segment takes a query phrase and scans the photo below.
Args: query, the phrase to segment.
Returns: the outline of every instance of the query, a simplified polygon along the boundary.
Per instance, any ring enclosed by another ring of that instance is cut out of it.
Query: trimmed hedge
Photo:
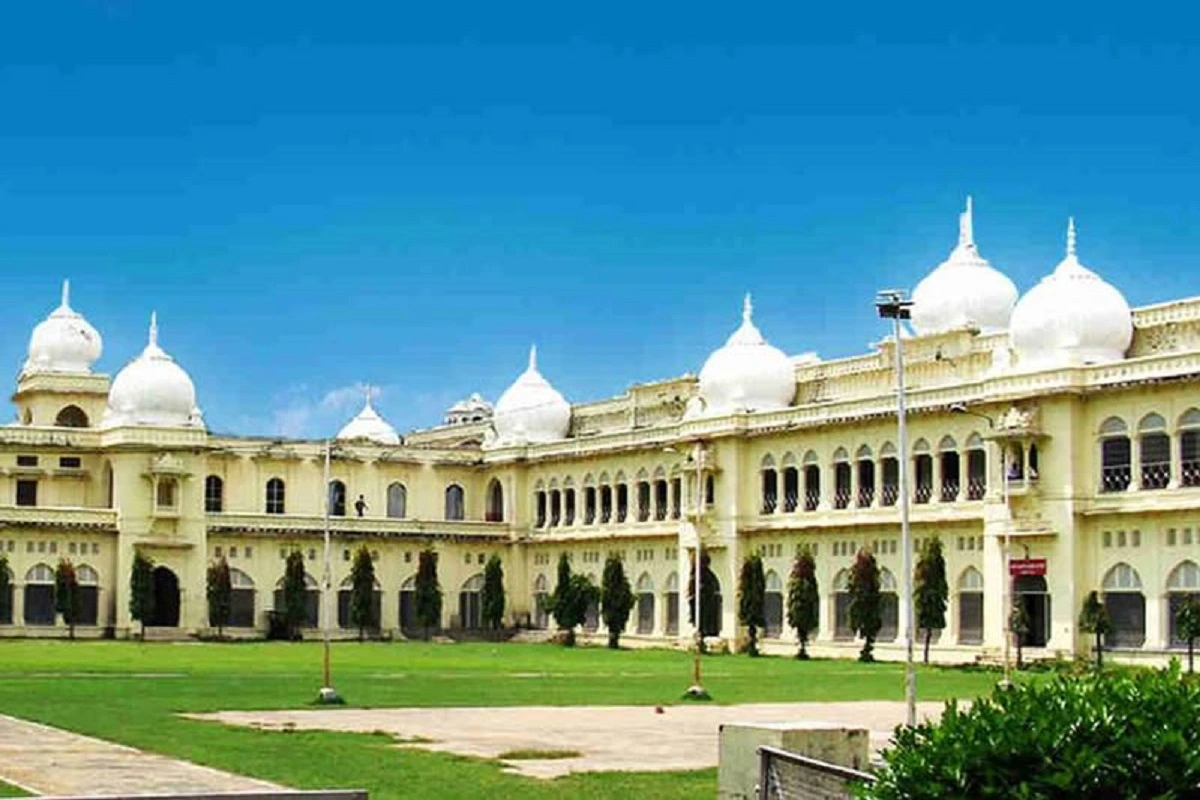
[[[858,797],[879,800],[924,798],[1117,800],[1121,798],[1200,798],[1200,727],[1195,720],[1200,709],[1200,683],[1182,675],[1177,664],[1166,670],[1093,675],[1082,679],[1061,678],[996,692],[964,709],[949,703],[940,723],[897,729],[895,745],[883,754],[885,765],[874,784],[857,788]]]

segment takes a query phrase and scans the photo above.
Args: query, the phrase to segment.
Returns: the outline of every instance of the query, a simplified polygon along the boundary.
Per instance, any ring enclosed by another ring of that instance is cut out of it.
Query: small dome
[[[535,345],[531,348],[528,367],[501,396],[494,407],[493,424],[496,434],[495,445],[549,442],[565,438],[568,432],[571,418],[571,407],[561,394],[541,375],[537,368]]]
[[[703,414],[711,416],[743,411],[765,411],[786,408],[792,403],[796,390],[795,367],[791,359],[780,350],[768,344],[752,321],[751,295],[747,294],[744,301],[742,324],[728,339],[724,345],[709,356],[699,375],[699,395],[704,405]]]
[[[401,443],[400,437],[394,428],[388,423],[376,412],[371,403],[370,389],[368,387],[364,406],[360,413],[344,426],[336,436],[337,440],[368,440],[375,443],[385,445],[397,445]]]
[[[1080,263],[1076,255],[1075,226],[1072,218],[1068,226],[1066,256],[1055,269],[1022,297],[1012,315],[1010,341],[1018,357],[1018,369],[1037,369],[1109,362],[1123,359],[1132,342],[1133,329],[1131,308],[1117,289]]]
[[[972,201],[968,196],[965,212],[960,217],[960,232],[958,244],[947,259],[922,280],[913,291],[911,315],[912,322],[919,335],[935,334],[966,327],[974,327],[984,334],[1006,330],[1019,293],[1009,278],[991,266],[978,252],[973,237]]]
[[[122,369],[114,379],[109,392],[108,403],[103,422],[103,427],[116,427],[128,425],[140,425],[170,427],[203,427],[203,419],[195,401],[195,388],[189,375],[165,352],[158,346],[156,314],[151,315],[148,344],[141,354]]]
[[[22,368],[25,373],[43,372],[88,373],[102,351],[102,340],[100,334],[77,312],[69,306],[69,281],[64,281],[60,306],[34,328],[30,340],[27,360]]]
[[[472,393],[467,399],[456,402],[446,413],[444,419],[444,424],[451,425],[467,424],[487,421],[491,420],[494,412],[491,404],[486,401],[477,393]]]

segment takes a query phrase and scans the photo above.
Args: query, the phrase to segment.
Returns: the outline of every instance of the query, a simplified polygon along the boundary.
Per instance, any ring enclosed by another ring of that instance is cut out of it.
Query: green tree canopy
[[[616,650],[619,646],[619,638],[626,628],[634,603],[634,598],[631,585],[623,566],[623,562],[617,555],[610,553],[606,560],[602,577],[601,596],[602,617],[608,631],[608,647]]]
[[[12,589],[13,585],[6,554],[0,553],[0,623],[12,622]]]
[[[928,539],[922,551],[916,567],[914,595],[917,627],[924,631],[924,662],[929,663],[929,650],[933,630],[944,630],[946,623],[945,618],[949,590],[946,575],[946,567],[941,540],[935,537]]]
[[[564,553],[560,557],[558,568],[558,578],[551,604],[551,612],[559,626],[566,634],[564,644],[572,647],[576,642],[575,629],[585,620],[588,607],[598,599],[598,590],[586,576],[572,573],[568,556]]]
[[[704,636],[718,636],[721,629],[721,600],[718,580],[711,569],[711,558],[707,550],[702,549],[700,558],[701,576],[700,610],[701,616],[701,631]],[[688,575],[687,597],[688,601],[688,621],[695,626],[695,561],[692,560]]]
[[[1086,633],[1094,634],[1095,638],[1094,650],[1097,661],[1097,667],[1102,666],[1102,638],[1112,631],[1112,622],[1107,609],[1101,601],[1098,592],[1092,590],[1085,599],[1079,620],[1080,630]]]
[[[299,638],[301,628],[307,620],[308,599],[304,555],[298,550],[294,550],[286,557],[284,580],[282,588],[285,624],[290,638]]]
[[[71,562],[66,559],[60,559],[55,572],[55,603],[56,611],[63,616],[63,621],[67,624],[70,638],[74,640],[74,628],[82,613],[82,598],[75,570]]]
[[[797,658],[808,659],[807,644],[810,635],[819,627],[819,590],[816,574],[815,561],[809,548],[805,547],[796,557],[789,577],[787,619],[789,625],[796,630],[800,643],[800,648]]]
[[[1186,641],[1188,650],[1188,673],[1194,673],[1194,646],[1196,639],[1200,637],[1200,600],[1197,599],[1197,595],[1189,593],[1185,596],[1176,613],[1176,633],[1178,637]]]
[[[134,557],[130,575],[130,590],[129,609],[131,618],[141,623],[141,635],[144,640],[146,623],[153,617],[155,604],[153,574],[154,566],[152,561],[141,553],[137,552]]]
[[[765,598],[766,590],[763,563],[760,555],[752,554],[743,560],[739,583],[739,598],[738,610],[740,623],[746,626],[748,631],[748,640],[745,651],[753,657],[758,655],[758,631],[765,627]]]
[[[210,626],[217,627],[218,637],[223,636],[223,628],[228,624],[232,610],[232,585],[230,569],[226,560],[223,556],[210,564],[207,570],[206,591]]]
[[[377,629],[380,621],[375,618],[375,605],[374,601],[376,581],[374,563],[368,548],[364,544],[356,552],[351,571],[350,623],[359,630],[359,641],[363,640],[366,629]]]
[[[424,628],[427,639],[431,631],[440,628],[442,611],[443,597],[438,578],[437,553],[430,549],[425,549],[418,556],[418,570],[415,582],[415,594],[416,616],[419,624]]]
[[[481,601],[481,613],[484,624],[494,630],[499,630],[503,624],[506,601],[502,563],[498,555],[492,554],[487,561],[485,567]]]
[[[851,571],[849,581],[849,617],[851,628],[864,639],[864,643],[858,660],[866,662],[873,661],[873,650],[875,639],[882,625],[882,600],[880,571],[873,554],[864,549],[859,551]]]

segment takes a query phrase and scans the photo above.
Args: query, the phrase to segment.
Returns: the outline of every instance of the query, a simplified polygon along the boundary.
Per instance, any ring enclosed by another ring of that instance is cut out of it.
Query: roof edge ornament
[[[975,244],[973,236],[973,206],[972,195],[967,195],[965,209],[960,215],[959,222],[959,246],[974,248]]]

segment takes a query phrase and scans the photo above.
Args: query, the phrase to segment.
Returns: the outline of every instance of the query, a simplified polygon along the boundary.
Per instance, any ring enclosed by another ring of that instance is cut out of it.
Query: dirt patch
[[[905,705],[899,702],[872,702],[665,706],[660,711],[654,706],[523,707],[245,711],[185,715],[190,718],[272,730],[319,730],[389,734],[405,745],[505,762],[512,770],[531,777],[554,778],[571,772],[696,770],[718,765],[718,729],[724,723],[818,722],[870,729],[873,750],[885,746],[895,727],[905,721]],[[580,754],[574,757],[506,760],[503,755],[514,752],[559,751],[565,743]],[[919,704],[919,717],[936,718],[942,710],[942,703]]]

